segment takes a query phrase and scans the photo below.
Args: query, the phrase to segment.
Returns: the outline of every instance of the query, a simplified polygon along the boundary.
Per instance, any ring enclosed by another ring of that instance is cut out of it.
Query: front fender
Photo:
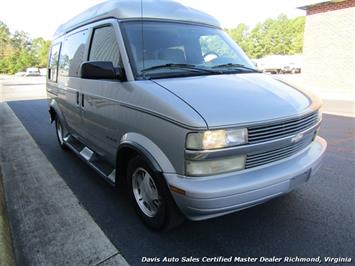
[[[67,127],[65,128],[68,128],[67,125],[65,118],[61,110],[60,109],[58,104],[56,100],[54,99],[50,99],[49,102],[49,110],[51,123],[53,123],[55,119],[55,116],[58,116],[61,122],[65,124],[63,125]]]
[[[119,149],[126,147],[128,145],[135,148],[137,150],[150,160],[150,162],[156,171],[167,173],[176,173],[175,169],[167,157],[164,153],[156,144],[146,137],[140,134],[131,132],[133,133],[127,133],[121,138],[120,142]]]

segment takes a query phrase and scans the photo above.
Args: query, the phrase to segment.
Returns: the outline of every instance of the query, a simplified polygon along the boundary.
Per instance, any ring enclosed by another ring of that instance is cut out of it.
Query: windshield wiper
[[[220,74],[220,72],[218,71],[213,70],[204,68],[197,67],[196,65],[190,64],[184,64],[170,63],[168,64],[158,65],[143,69],[141,71],[143,74],[150,71],[158,69],[162,69],[166,68],[171,69],[185,69],[194,71],[199,72],[215,74]]]
[[[260,71],[256,70],[256,69],[245,66],[246,65],[232,63],[228,63],[226,64],[222,64],[211,67],[214,69],[217,68],[235,68],[247,70],[251,72],[260,73]]]

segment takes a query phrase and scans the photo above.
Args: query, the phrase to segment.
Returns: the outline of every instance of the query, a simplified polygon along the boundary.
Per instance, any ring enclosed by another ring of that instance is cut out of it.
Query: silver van
[[[173,1],[161,0],[152,1],[119,0],[105,2],[88,10],[59,27],[54,37],[49,58],[47,85],[51,121],[55,123],[59,145],[64,149],[72,150],[112,185],[125,185],[139,215],[148,226],[158,230],[170,228],[177,225],[186,217],[191,220],[202,220],[227,214],[256,205],[286,193],[306,182],[316,173],[326,148],[326,141],[317,135],[321,120],[321,104],[318,99],[268,75],[259,73],[244,53],[221,28],[220,24],[213,17]]]

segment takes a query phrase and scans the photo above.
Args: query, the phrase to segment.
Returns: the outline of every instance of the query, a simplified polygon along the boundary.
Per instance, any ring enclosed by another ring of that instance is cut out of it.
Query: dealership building
[[[311,1],[312,3],[299,8],[307,11],[304,39],[304,57],[302,73],[304,83],[311,89],[323,96],[323,98],[355,101],[355,0],[331,0],[327,1]]]

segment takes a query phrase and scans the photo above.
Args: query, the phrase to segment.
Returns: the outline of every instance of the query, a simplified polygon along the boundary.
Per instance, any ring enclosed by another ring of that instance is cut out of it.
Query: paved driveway
[[[19,100],[42,99],[47,97],[45,87],[45,77],[41,76],[37,77],[21,77],[6,75],[0,75],[0,101]]]
[[[234,214],[203,222],[187,222],[172,232],[159,234],[152,232],[142,225],[128,201],[124,189],[117,191],[113,189],[72,153],[63,151],[58,147],[53,126],[49,124],[46,100],[10,101],[10,106],[62,177],[94,219],[131,265],[140,265],[143,257],[156,257],[173,256],[177,257],[232,256],[250,257],[271,256],[288,256],[311,257],[323,256],[355,258],[355,119],[325,114],[321,135],[327,139],[329,145],[323,165],[317,175],[306,185],[287,195],[280,197],[269,202]]]

